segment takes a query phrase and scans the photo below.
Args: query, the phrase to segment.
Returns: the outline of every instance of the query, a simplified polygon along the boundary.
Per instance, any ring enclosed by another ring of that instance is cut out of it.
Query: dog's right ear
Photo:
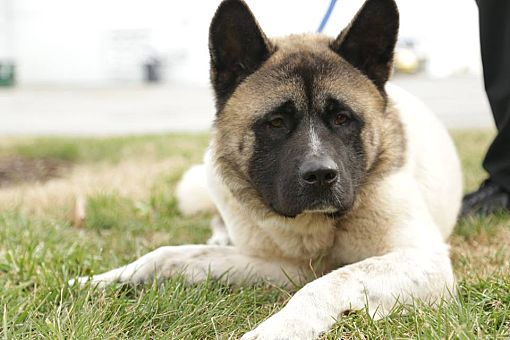
[[[238,85],[249,75],[257,70],[271,55],[272,48],[264,33],[260,29],[256,20],[247,5],[242,0],[225,0],[219,6],[211,23],[209,33],[209,48],[211,60],[211,80],[216,96],[216,106],[219,111]]]

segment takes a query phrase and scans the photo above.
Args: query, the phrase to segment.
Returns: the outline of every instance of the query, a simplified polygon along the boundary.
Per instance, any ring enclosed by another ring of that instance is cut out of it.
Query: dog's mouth
[[[312,214],[325,215],[329,217],[334,219],[339,218],[343,216],[348,213],[350,209],[348,208],[339,207],[331,206],[322,206],[324,207],[320,207],[305,209],[302,213],[308,214]]]
[[[318,209],[309,209],[303,210],[299,212],[290,212],[292,213],[279,211],[272,207],[273,212],[279,215],[284,217],[293,219],[300,215],[307,214],[313,214],[326,216],[333,219],[337,219],[342,217],[348,213],[349,209],[330,208]]]
[[[303,206],[294,206],[278,207],[273,204],[269,205],[272,210],[276,213],[282,216],[289,218],[294,218],[299,215],[306,214],[310,214],[325,215],[332,218],[338,218],[343,216],[350,210],[350,206],[337,205],[328,200],[317,200]]]
[[[303,213],[308,213],[327,214],[332,214],[338,212],[340,209],[337,207],[327,203],[318,202],[314,204],[313,204],[309,207],[303,210]]]
[[[334,214],[338,212],[339,210],[336,208],[330,207],[332,208],[314,209],[307,209],[303,211],[303,213],[308,214]]]
[[[322,190],[304,190],[300,187],[282,186],[273,194],[272,192],[266,195],[260,194],[261,202],[274,213],[283,217],[294,218],[299,215],[307,214],[326,215],[332,217],[340,217],[346,214],[352,208],[355,194],[350,190],[346,190],[338,186],[334,186],[326,188],[322,188]]]

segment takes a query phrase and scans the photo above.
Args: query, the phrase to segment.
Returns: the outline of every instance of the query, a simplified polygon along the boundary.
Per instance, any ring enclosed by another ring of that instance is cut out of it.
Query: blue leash
[[[336,3],[336,0],[331,0],[331,1],[327,10],[322,20],[318,29],[317,30],[318,33],[321,33],[325,27],[328,21]]]

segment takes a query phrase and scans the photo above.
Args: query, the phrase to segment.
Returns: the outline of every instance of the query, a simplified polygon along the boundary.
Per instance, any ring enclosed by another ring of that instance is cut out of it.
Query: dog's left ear
[[[241,0],[224,0],[218,8],[210,26],[209,37],[209,46],[211,61],[211,81],[216,94],[217,108],[220,109],[238,85],[249,75],[254,72],[270,57],[272,49],[271,45],[245,2]]]
[[[332,44],[331,48],[347,61],[363,73],[377,86],[380,91],[384,92],[384,86],[391,73],[392,67],[394,50],[397,39],[399,24],[399,15],[397,6],[394,0],[367,0],[353,20],[340,34]]]

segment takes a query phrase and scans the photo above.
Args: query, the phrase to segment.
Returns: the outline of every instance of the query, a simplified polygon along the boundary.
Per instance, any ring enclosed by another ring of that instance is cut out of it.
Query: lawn
[[[162,286],[151,284],[139,287],[111,287],[105,290],[68,288],[65,282],[74,276],[101,272],[126,263],[159,246],[204,242],[209,236],[209,216],[181,217],[177,210],[173,190],[180,175],[190,165],[200,161],[207,142],[207,135],[172,135],[102,138],[0,138],[0,335],[5,339],[34,338],[67,339],[168,338],[177,339],[235,339],[283,306],[293,292],[263,285],[235,290],[212,280],[188,287],[180,278],[174,278]],[[398,306],[390,317],[374,322],[362,311],[343,317],[325,339],[428,338],[510,338],[510,216],[502,215],[483,218],[472,218],[460,221],[450,241],[454,266],[458,283],[458,299],[434,309],[418,304],[414,306]],[[453,132],[465,171],[466,190],[474,189],[485,176],[479,164],[493,134],[486,131]],[[87,218],[79,229],[70,223],[76,197],[87,197]]]

